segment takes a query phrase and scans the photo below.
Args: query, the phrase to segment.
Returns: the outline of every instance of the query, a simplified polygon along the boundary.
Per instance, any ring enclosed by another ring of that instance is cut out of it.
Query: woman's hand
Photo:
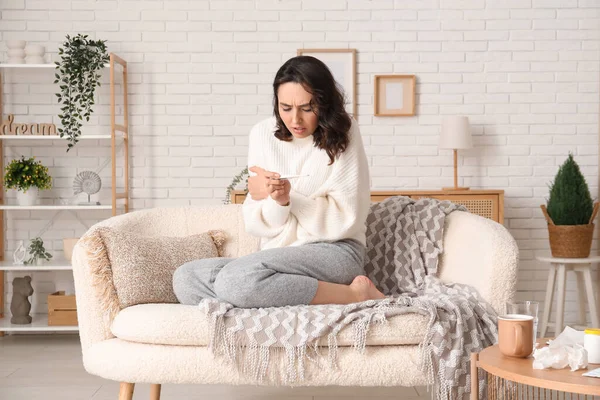
[[[290,201],[290,195],[291,185],[288,179],[280,180],[279,178],[279,174],[275,177],[271,177],[269,181],[267,186],[269,193],[270,197],[275,201],[281,206],[285,206],[289,205]]]
[[[274,177],[279,178],[279,174],[269,171],[267,171],[262,168],[255,166],[252,167],[248,170],[257,174],[256,176],[250,176],[248,179],[248,190],[250,195],[253,200],[257,201],[265,199],[270,195],[268,188],[269,178]]]

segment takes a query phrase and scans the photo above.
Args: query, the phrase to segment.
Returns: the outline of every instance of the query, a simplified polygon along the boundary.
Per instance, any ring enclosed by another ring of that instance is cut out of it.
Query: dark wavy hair
[[[314,57],[308,56],[298,56],[290,59],[282,65],[276,74],[273,84],[274,96],[274,112],[277,122],[275,137],[284,141],[291,141],[293,136],[286,126],[279,113],[279,107],[278,90],[281,85],[290,82],[301,84],[307,92],[312,94],[311,106],[318,117],[318,126],[313,134],[313,139],[315,147],[325,150],[330,159],[329,166],[347,148],[349,140],[349,131],[352,122],[344,106],[344,96],[341,90],[337,87],[336,82],[329,68],[321,61]]]

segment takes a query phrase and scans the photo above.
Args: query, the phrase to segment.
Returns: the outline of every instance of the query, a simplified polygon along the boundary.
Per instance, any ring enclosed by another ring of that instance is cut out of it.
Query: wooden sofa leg
[[[153,384],[151,385],[150,396],[150,400],[160,400],[161,386],[161,384]]]
[[[132,400],[133,398],[134,387],[135,385],[134,383],[120,382],[119,400]]]

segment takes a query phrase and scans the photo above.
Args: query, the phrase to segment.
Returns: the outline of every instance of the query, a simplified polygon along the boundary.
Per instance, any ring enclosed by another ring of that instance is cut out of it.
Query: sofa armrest
[[[74,247],[72,257],[73,272],[75,287],[80,341],[84,352],[93,344],[116,337],[111,333],[111,324],[121,308],[116,289],[113,284],[112,269],[102,235],[103,228],[108,227],[119,230],[140,233],[151,236],[163,234],[190,234],[187,223],[189,216],[186,208],[175,208],[167,209],[155,208],[136,211],[111,217],[95,224],[81,237]]]
[[[111,265],[99,231],[105,227],[147,236],[184,236],[201,233],[216,229],[224,231],[227,237],[224,257],[236,257],[256,251],[259,244],[258,239],[247,234],[244,229],[242,209],[241,205],[217,205],[186,207],[159,207],[134,211],[108,218],[92,226],[75,245],[72,258],[76,295],[80,336],[83,350],[97,342],[113,338],[110,327],[114,318],[120,310],[120,304],[113,283]]]
[[[519,256],[518,248],[515,240],[504,226],[496,222],[474,214],[457,211],[450,214],[446,219],[443,242],[444,251],[441,256],[440,277],[442,281],[469,285],[475,288],[485,300],[489,302],[498,313],[503,313],[506,302],[512,300],[516,290],[517,271]]]
[[[109,258],[100,233],[102,223],[94,226],[86,232],[74,247],[72,257],[73,272],[76,294],[77,312],[80,340],[84,351],[92,345],[103,340],[115,338],[111,331],[111,325],[114,318],[120,310],[118,298],[112,279],[112,272]]]

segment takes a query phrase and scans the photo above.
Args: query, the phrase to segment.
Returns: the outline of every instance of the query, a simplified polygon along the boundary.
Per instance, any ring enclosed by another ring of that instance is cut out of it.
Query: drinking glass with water
[[[506,303],[506,314],[516,314],[532,316],[534,324],[533,329],[533,344],[535,350],[536,345],[538,326],[538,318],[539,302],[535,301],[517,301]]]

